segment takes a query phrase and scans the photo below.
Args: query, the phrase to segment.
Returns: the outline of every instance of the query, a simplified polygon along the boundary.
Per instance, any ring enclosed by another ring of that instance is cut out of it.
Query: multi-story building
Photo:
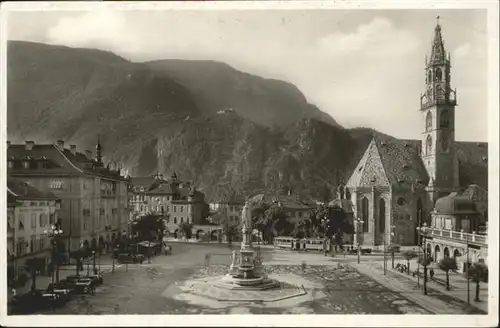
[[[60,201],[53,193],[40,191],[21,180],[15,179],[8,177],[7,182],[7,242],[8,266],[12,266],[15,273],[19,267],[23,267],[27,259],[35,257],[49,258],[51,245],[49,238],[45,233],[50,224],[57,222],[60,205]]]
[[[131,187],[130,204],[133,209],[131,213],[132,219],[149,214],[160,215],[164,217],[166,229],[171,233],[178,231],[180,225],[184,223],[199,225],[203,224],[208,215],[208,206],[205,202],[205,195],[199,191],[189,182],[179,180],[174,172],[169,179],[165,179],[163,175],[157,174],[153,176],[145,177],[133,177],[131,180]]]
[[[8,174],[13,177],[21,179],[31,186],[41,191],[54,193],[61,200],[60,219],[68,251],[78,249],[81,245],[93,247],[110,242],[126,229],[128,218],[128,179],[121,174],[120,170],[104,166],[102,159],[102,148],[98,141],[96,148],[96,153],[93,159],[91,151],[78,152],[75,145],[65,148],[64,141],[59,140],[54,144],[37,144],[33,141],[28,141],[24,144],[8,144],[7,155]]]
[[[457,104],[456,92],[451,86],[451,61],[445,50],[439,22],[435,28],[430,57],[426,60],[423,79],[426,91],[420,97],[420,111],[422,115],[422,131],[420,140],[403,140],[376,134],[347,182],[345,193],[352,201],[354,216],[362,222],[355,236],[356,242],[368,246],[380,245],[393,242],[403,245],[414,245],[419,243],[417,227],[425,223],[430,224],[431,214],[437,199],[474,183],[486,189],[488,180],[487,143],[455,141],[455,108]]]
[[[431,255],[434,261],[437,262],[444,258],[453,258],[457,261],[458,271],[464,272],[466,263],[484,262],[487,263],[488,250],[487,221],[487,212],[483,212],[485,201],[487,204],[487,192],[476,185],[471,185],[468,189],[457,192],[454,192],[437,200],[432,215],[432,220],[430,229],[425,238],[427,253]]]
[[[230,222],[234,224],[238,224],[241,220],[241,215],[243,207],[245,203],[245,198],[234,195],[226,199],[220,199],[213,201],[209,204],[210,212],[216,214],[216,215],[220,214],[221,215]]]

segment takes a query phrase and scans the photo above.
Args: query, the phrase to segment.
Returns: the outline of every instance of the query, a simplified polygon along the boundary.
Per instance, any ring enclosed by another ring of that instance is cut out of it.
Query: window
[[[173,206],[173,212],[176,212],[176,206]]]
[[[177,224],[177,219],[178,218],[174,217],[174,224]]]
[[[25,255],[26,253],[26,246],[27,248],[24,238],[19,238],[16,247],[16,254],[19,256]]]
[[[450,125],[450,121],[449,114],[448,110],[445,110],[441,112],[440,117],[440,127],[446,129],[448,129]]]
[[[432,115],[431,111],[428,111],[427,115],[426,116],[426,132],[430,132],[432,129]]]
[[[428,134],[426,141],[426,155],[431,155],[432,151],[432,137],[429,135]]]
[[[49,185],[49,188],[54,189],[62,189],[62,181],[60,180],[52,180]]]
[[[382,197],[379,202],[379,232],[384,233],[385,233],[386,214],[385,210],[386,208],[385,201]]]
[[[31,229],[36,229],[37,225],[37,215],[35,214],[31,214]]]
[[[30,162],[28,161],[23,161],[23,168],[28,169],[30,165]]]
[[[365,197],[364,197],[361,202],[362,214],[363,228],[363,232],[368,232],[369,230],[369,202],[367,198]]]
[[[439,68],[437,68],[435,72],[435,79],[438,83],[439,82],[442,80],[442,70]]]
[[[431,83],[432,81],[432,72],[430,69],[428,72],[427,79],[427,83]]]
[[[166,209],[167,212],[171,211],[170,210],[170,206],[167,206]]]
[[[43,235],[39,241],[40,252],[41,250],[42,252],[45,248],[43,247],[45,247],[44,242],[44,238]]]
[[[183,221],[183,217],[180,218],[180,223],[182,224],[184,220]]]
[[[30,239],[30,253],[32,253],[36,252],[36,236],[34,235],[32,235]]]
[[[301,218],[302,218],[303,214],[300,210],[298,213],[298,217]]]
[[[170,218],[167,217],[165,220],[168,225],[170,222]]]
[[[180,212],[183,212],[184,207],[182,206],[180,206]]]

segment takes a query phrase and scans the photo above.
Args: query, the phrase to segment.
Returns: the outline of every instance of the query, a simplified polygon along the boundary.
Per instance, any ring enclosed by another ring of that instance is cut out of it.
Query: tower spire
[[[97,136],[96,152],[95,161],[98,163],[96,164],[102,165],[102,148],[100,142],[100,135]]]
[[[435,29],[434,38],[432,46],[430,61],[430,64],[442,62],[446,60],[446,54],[444,48],[444,44],[441,32],[441,27],[439,23],[440,16],[438,15],[437,14],[436,21],[437,21]]]

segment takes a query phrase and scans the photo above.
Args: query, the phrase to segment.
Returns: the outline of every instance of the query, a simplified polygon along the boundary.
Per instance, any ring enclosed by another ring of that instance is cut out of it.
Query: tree
[[[181,223],[179,227],[180,229],[183,233],[187,239],[191,239],[192,235],[192,231],[193,225],[188,223]]]
[[[407,272],[409,275],[410,271],[410,261],[418,256],[416,252],[412,250],[408,250],[404,252],[403,251],[403,256],[406,261],[407,259]]]
[[[445,271],[446,275],[446,290],[450,290],[449,277],[449,272],[451,271],[455,271],[457,268],[457,264],[454,258],[443,258],[439,263],[439,268],[444,271]]]
[[[288,217],[283,207],[279,206],[278,204],[274,204],[268,208],[265,213],[266,220],[271,227],[270,231],[275,230],[278,235],[290,235],[294,228],[294,226],[288,219]]]
[[[352,224],[349,221],[345,212],[340,206],[335,205],[333,206],[321,206],[316,215],[316,220],[320,220],[323,232],[325,236],[330,239],[334,237],[335,244],[341,246],[343,243],[343,237],[344,233],[353,233],[354,229]]]
[[[33,292],[36,288],[36,276],[37,272],[42,270],[45,266],[45,259],[43,258],[31,258],[26,261],[25,265],[26,269],[30,272],[32,281],[31,289]]]
[[[229,244],[231,244],[233,239],[233,237],[237,236],[239,232],[239,225],[228,221],[225,221],[222,226],[223,232],[226,237]]]
[[[139,218],[132,224],[132,234],[138,233],[141,240],[150,240],[152,236],[156,235],[159,239],[163,237],[163,231],[165,230],[165,226],[163,216],[159,215],[148,214]]]
[[[467,271],[466,270],[467,279],[469,279],[476,283],[475,297],[474,301],[479,302],[480,300],[480,283],[483,279],[483,281],[487,281],[488,273],[488,267],[483,263],[474,263],[471,267],[470,265]]]

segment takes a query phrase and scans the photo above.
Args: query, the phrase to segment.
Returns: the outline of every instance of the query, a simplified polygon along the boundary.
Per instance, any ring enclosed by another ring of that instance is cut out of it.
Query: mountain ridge
[[[351,130],[345,129],[308,102],[299,89],[287,82],[263,78],[236,70],[227,64],[185,61],[162,61],[142,63],[133,63],[111,53],[94,50],[9,41],[7,51],[8,77],[8,136],[12,141],[34,140],[38,142],[53,142],[58,139],[77,145],[80,150],[93,149],[99,134],[105,160],[123,163],[135,177],[160,172],[166,174],[177,172],[179,177],[193,181],[209,198],[222,190],[231,189],[246,194],[270,190],[302,190],[318,198],[331,198],[335,184],[346,180],[367,146],[373,131],[364,129]]]

